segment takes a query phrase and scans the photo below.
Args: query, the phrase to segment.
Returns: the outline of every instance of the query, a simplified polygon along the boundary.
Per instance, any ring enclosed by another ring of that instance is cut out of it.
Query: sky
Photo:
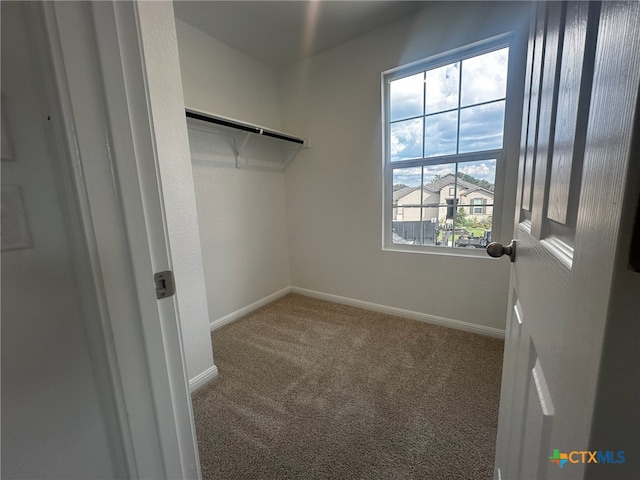
[[[454,174],[455,170],[455,164],[443,164],[421,167],[399,168],[393,170],[393,184],[403,184],[409,186],[420,186],[422,168],[424,168],[424,182],[426,186],[439,175],[441,177],[447,174]],[[463,162],[458,164],[458,171],[472,176],[476,178],[486,180],[493,184],[495,183],[496,159],[468,162]]]
[[[391,161],[420,158],[425,157],[480,151],[501,148],[504,117],[504,102],[506,87],[508,48],[498,50],[399,79],[390,82],[390,139]],[[456,147],[459,125],[459,146]]]

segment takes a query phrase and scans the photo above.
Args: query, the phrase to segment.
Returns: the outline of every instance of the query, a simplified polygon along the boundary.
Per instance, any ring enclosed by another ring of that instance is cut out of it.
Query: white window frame
[[[502,221],[496,208],[501,201],[504,188],[499,182],[504,177],[505,163],[504,159],[506,146],[509,105],[513,100],[510,95],[514,75],[512,58],[514,41],[511,32],[486,40],[463,46],[459,48],[383,72],[381,76],[382,90],[382,129],[383,147],[382,151],[383,181],[382,250],[435,254],[483,257],[488,258],[484,249],[473,249],[425,245],[408,245],[393,243],[392,232],[393,202],[393,169],[434,165],[450,164],[455,166],[455,174],[457,178],[457,165],[462,162],[488,160],[496,160],[496,169],[494,198],[491,204],[493,212],[492,231],[500,229]],[[509,46],[509,56],[507,78],[507,91],[505,101],[505,118],[503,128],[503,145],[501,149],[397,161],[391,162],[390,141],[390,82],[411,75],[500,49]]]
[[[472,210],[472,214],[475,215],[480,214],[484,214],[484,199],[479,197],[475,198],[473,198],[471,202]],[[477,202],[479,199],[480,203]]]

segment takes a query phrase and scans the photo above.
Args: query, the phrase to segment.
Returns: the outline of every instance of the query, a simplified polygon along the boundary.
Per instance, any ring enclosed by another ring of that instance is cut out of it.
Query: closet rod
[[[258,127],[206,114],[196,112],[189,110],[185,110],[186,117],[224,126],[252,133],[282,140],[302,145],[304,144],[304,140],[302,139],[277,132],[268,130]]]

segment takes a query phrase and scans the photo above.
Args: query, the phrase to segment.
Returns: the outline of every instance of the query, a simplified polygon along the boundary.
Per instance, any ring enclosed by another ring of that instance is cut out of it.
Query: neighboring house
[[[476,221],[484,221],[489,220],[493,213],[494,192],[459,178],[455,178],[453,174],[449,174],[423,187],[403,187],[393,193],[393,221],[419,221],[421,206],[423,211],[422,220],[443,224],[453,223],[454,198],[457,198],[458,212],[461,208],[469,218]]]

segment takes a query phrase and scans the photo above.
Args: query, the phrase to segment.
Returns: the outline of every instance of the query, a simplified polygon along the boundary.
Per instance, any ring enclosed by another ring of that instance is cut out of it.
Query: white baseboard
[[[195,377],[189,381],[189,389],[191,393],[192,393],[201,388],[218,376],[218,368],[214,365]]]
[[[505,335],[505,331],[500,329],[470,323],[438,316],[398,308],[340,296],[296,287],[291,287],[290,292],[342,304],[382,313],[411,319],[437,325],[497,338],[504,339]]]
[[[281,290],[210,323],[210,330],[212,331],[225,325],[253,311],[290,293],[296,293],[307,296],[378,312],[456,329],[502,339],[506,336],[504,330],[447,318],[379,304],[297,287],[286,287]]]
[[[225,325],[261,307],[282,297],[291,292],[291,287],[285,287],[285,288],[236,311],[229,314],[219,319],[210,322],[210,330],[212,331]]]

